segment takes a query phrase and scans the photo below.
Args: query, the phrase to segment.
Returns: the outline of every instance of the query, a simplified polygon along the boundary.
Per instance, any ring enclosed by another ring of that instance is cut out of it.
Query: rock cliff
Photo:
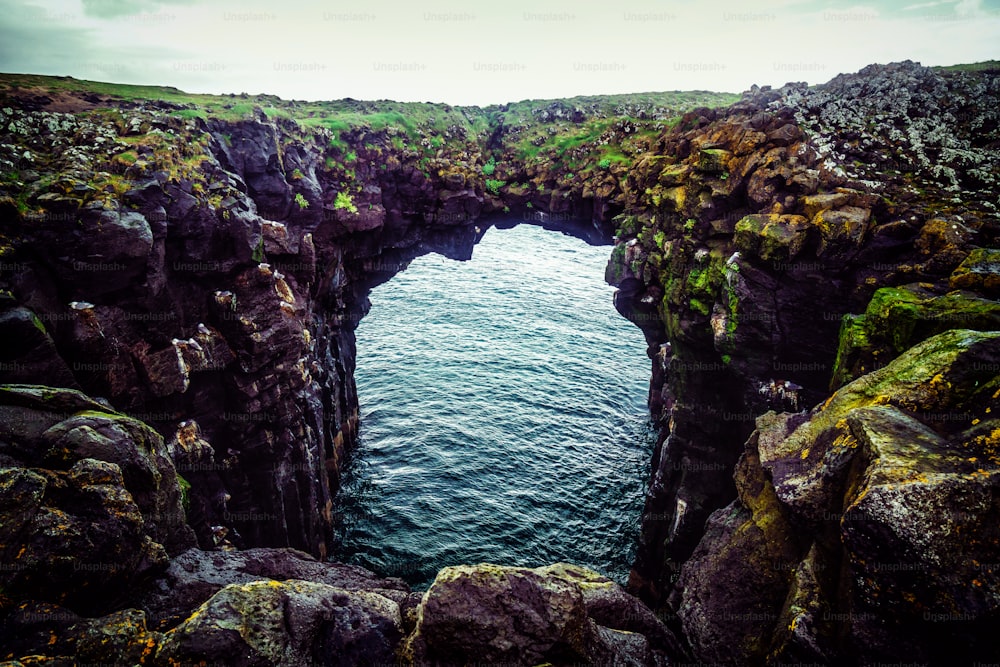
[[[986,577],[970,576],[983,554],[977,551],[992,493],[989,445],[996,431],[998,369],[991,343],[968,330],[997,331],[994,251],[1000,226],[996,208],[998,125],[994,106],[1000,87],[996,72],[941,72],[901,62],[839,77],[824,86],[752,91],[729,109],[692,111],[629,173],[630,198],[607,274],[621,285],[618,308],[645,330],[654,362],[650,406],[663,420],[643,521],[642,543],[629,587],[670,619],[672,627],[690,643],[688,657],[708,662],[853,664],[895,658],[924,661],[985,659],[997,650],[984,625],[997,611],[972,591],[990,587]],[[943,589],[944,569],[969,575],[968,590]],[[947,561],[928,555],[930,533]]]
[[[752,90],[736,100],[707,94],[590,98],[479,109],[346,101],[322,104],[134,89],[40,77],[8,77],[0,94],[0,354],[0,463],[2,659],[181,664],[460,664],[481,659],[517,663],[665,664],[669,659],[738,664],[858,664],[898,658],[930,662],[985,660],[999,650],[988,629],[998,615],[996,459],[1000,383],[998,217],[1000,75],[992,66],[944,71],[901,62],[838,77],[824,86]],[[640,550],[628,588],[646,605],[595,573],[562,564],[533,570],[485,565],[447,567],[423,596],[398,581],[324,560],[331,547],[340,467],[358,429],[353,330],[367,311],[367,292],[429,250],[466,259],[494,213],[504,210],[545,224],[583,218],[617,239],[606,278],[619,287],[615,306],[646,333],[652,365],[649,408],[662,427],[649,482]]]

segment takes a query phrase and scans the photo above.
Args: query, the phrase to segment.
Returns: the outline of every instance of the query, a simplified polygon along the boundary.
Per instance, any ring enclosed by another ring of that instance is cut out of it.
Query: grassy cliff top
[[[0,101],[7,99],[49,98],[45,110],[71,112],[103,107],[153,102],[173,106],[183,115],[237,120],[259,107],[270,117],[286,117],[308,124],[324,124],[324,119],[337,119],[352,124],[365,121],[377,125],[381,122],[396,120],[395,114],[403,115],[414,125],[441,115],[463,118],[476,129],[484,129],[489,116],[504,115],[506,124],[531,121],[548,109],[576,110],[589,117],[628,116],[663,118],[678,115],[692,108],[726,106],[739,99],[740,95],[705,91],[679,91],[573,97],[559,100],[527,100],[485,107],[448,105],[443,103],[398,102],[389,100],[361,101],[349,98],[326,101],[285,100],[274,95],[226,94],[192,94],[173,87],[137,85],[91,81],[66,77],[0,73]]]

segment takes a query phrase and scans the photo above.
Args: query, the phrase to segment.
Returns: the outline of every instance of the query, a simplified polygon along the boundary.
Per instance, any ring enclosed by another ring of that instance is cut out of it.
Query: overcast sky
[[[268,2],[254,0],[4,0],[0,15],[0,71],[63,75],[95,80],[175,86],[190,92],[276,94],[287,99],[383,99],[478,104],[590,94],[695,89],[740,92],[754,84],[779,85],[789,81],[825,82],[840,72],[853,72],[870,63],[912,59],[929,66],[1000,59],[1000,0],[862,0],[856,4],[817,0],[774,0],[757,4],[740,0],[517,0],[482,2],[373,0],[362,2],[307,0]]]

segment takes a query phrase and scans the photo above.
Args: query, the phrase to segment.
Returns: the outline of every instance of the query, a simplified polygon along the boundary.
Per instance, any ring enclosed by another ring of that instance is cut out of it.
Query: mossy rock
[[[870,209],[849,206],[838,209],[823,210],[816,214],[812,220],[812,224],[819,230],[820,242],[817,252],[817,256],[835,256],[851,254],[862,246],[871,227],[872,213]]]
[[[687,165],[667,165],[660,173],[658,180],[659,184],[665,187],[670,187],[680,185],[686,180],[691,168]]]
[[[830,194],[819,194],[806,196],[802,200],[806,217],[813,219],[816,215],[822,211],[838,208],[847,205],[850,201],[851,195],[847,193],[832,193]]]
[[[789,435],[782,429],[767,429],[776,435],[761,435],[759,446],[762,465],[769,470],[778,498],[803,521],[818,521],[843,507],[834,479],[843,479],[858,448],[858,439],[851,435],[846,419],[853,410],[881,405],[892,405],[910,416],[932,419],[935,427],[944,432],[962,431],[977,421],[988,420],[988,413],[972,414],[971,405],[990,405],[988,397],[1000,389],[1000,375],[995,370],[1000,359],[1000,332],[982,332],[970,330],[951,330],[928,339],[909,349],[889,364],[842,387]],[[946,420],[937,418],[942,415],[957,417]]]
[[[732,155],[730,151],[716,148],[701,149],[698,156],[697,169],[702,172],[709,173],[720,173],[726,171]]]
[[[162,437],[147,424],[117,412],[78,391],[33,385],[0,385],[0,452],[17,461],[25,468],[46,471],[67,471],[82,460],[92,459],[113,464],[120,470],[124,485],[121,491],[136,503],[144,519],[144,533],[175,555],[194,545],[194,535],[186,524],[177,473]]]
[[[880,288],[873,296],[863,316],[846,316],[841,329],[837,360],[831,382],[834,388],[885,364],[914,345],[936,334],[956,328],[990,331],[1000,330],[1000,303],[967,291],[955,291],[939,296],[916,283],[899,287]]]
[[[165,634],[156,652],[154,665],[203,664],[280,665],[299,666],[313,665],[317,656],[330,656],[330,664],[393,664],[393,653],[401,635],[401,618],[398,604],[380,595],[363,591],[348,591],[324,584],[298,580],[272,581],[228,585],[215,594],[177,627]]]
[[[792,261],[803,249],[808,241],[811,228],[805,217],[796,215],[766,214],[755,214],[746,216],[736,223],[734,241],[738,249],[750,257],[758,257],[767,262],[778,263]]]
[[[1000,249],[988,248],[978,248],[973,250],[952,275],[950,279],[950,286],[954,289],[962,289],[973,290],[991,297],[1000,297]]]

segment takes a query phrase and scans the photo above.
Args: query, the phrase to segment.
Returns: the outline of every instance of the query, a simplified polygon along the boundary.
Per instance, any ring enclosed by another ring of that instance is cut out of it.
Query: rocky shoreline
[[[1000,69],[942,71],[899,62],[839,77],[823,87],[752,90],[730,107],[682,111],[651,103],[560,102],[479,110],[427,105],[407,113],[352,107],[366,122],[307,122],[296,107],[217,108],[173,99],[134,100],[88,91],[46,93],[8,81],[0,96],[0,331],[8,344],[0,355],[0,603],[4,616],[0,656],[17,664],[541,664],[666,664],[679,661],[731,664],[859,664],[899,659],[958,665],[1000,654],[990,628],[1000,606],[998,464],[1000,389],[1000,218],[998,214]],[[445,568],[425,595],[359,568],[324,562],[332,544],[340,466],[358,431],[353,330],[368,308],[367,293],[428,251],[466,259],[494,213],[507,210],[528,220],[588,220],[616,240],[606,279],[619,287],[615,306],[646,333],[652,365],[650,411],[660,423],[638,557],[627,592],[595,573],[563,563],[531,570],[483,565]]]

